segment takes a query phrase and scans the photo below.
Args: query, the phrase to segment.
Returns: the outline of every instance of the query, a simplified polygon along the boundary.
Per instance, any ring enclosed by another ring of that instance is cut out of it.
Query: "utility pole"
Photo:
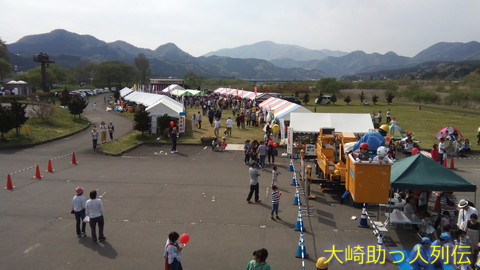
[[[40,53],[35,55],[33,58],[35,62],[37,62],[41,63],[41,67],[42,85],[42,90],[45,92],[49,92],[49,89],[47,85],[46,78],[46,67],[49,67],[50,62],[51,63],[55,63],[54,61],[49,59],[49,55],[46,53],[44,53],[40,52]]]

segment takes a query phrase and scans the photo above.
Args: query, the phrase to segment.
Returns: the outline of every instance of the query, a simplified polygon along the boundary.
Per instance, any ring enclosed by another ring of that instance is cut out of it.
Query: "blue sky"
[[[55,29],[62,29],[80,34],[88,34],[107,42],[122,40],[138,47],[153,49],[168,42],[173,42],[181,49],[195,56],[200,56],[211,51],[226,48],[231,48],[267,40],[282,44],[298,45],[310,49],[325,49],[347,51],[363,50],[368,53],[377,52],[383,54],[391,50],[403,56],[413,56],[422,50],[438,42],[459,42],[480,41],[480,1],[476,0],[335,0],[236,0],[177,0],[173,1],[143,0],[130,1],[124,0],[85,0],[81,1],[61,0],[2,0],[0,12],[0,38],[9,44],[15,42],[23,36],[50,32]]]

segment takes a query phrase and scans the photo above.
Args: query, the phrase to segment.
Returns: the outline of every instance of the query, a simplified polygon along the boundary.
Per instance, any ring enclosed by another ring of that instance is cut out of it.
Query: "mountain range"
[[[152,77],[183,77],[186,72],[193,72],[198,75],[220,78],[224,77],[257,80],[316,80],[327,77],[339,77],[378,71],[407,68],[427,62],[457,62],[475,60],[480,60],[480,43],[475,41],[464,43],[439,42],[420,52],[412,58],[398,55],[393,52],[382,54],[375,53],[369,54],[362,51],[347,52],[327,50],[313,50],[294,45],[279,44],[269,41],[264,41],[253,44],[211,52],[199,57],[195,57],[181,50],[173,43],[162,44],[154,50],[136,47],[124,41],[104,42],[90,35],[81,35],[61,29],[57,29],[48,33],[26,36],[14,43],[7,44],[12,64],[16,66],[18,71],[23,71],[39,65],[32,60],[33,55],[41,52],[45,52],[52,56],[57,64],[67,67],[76,67],[86,62],[122,61],[132,65],[136,56],[142,52],[149,60],[151,65]]]

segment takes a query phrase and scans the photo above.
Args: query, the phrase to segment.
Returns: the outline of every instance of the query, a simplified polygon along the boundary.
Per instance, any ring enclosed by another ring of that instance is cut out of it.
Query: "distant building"
[[[164,89],[173,84],[176,84],[182,86],[184,89],[184,79],[170,78],[162,78],[158,79],[150,79],[150,84],[152,91],[160,91]]]
[[[28,83],[25,82],[20,80],[21,81],[16,81],[12,80],[4,84],[4,91],[7,93],[11,93],[23,95],[28,95],[32,94],[32,92],[28,84]]]

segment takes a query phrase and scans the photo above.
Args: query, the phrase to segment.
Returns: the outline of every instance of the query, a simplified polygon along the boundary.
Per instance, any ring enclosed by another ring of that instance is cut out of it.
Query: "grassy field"
[[[361,106],[359,99],[354,99],[348,106],[342,99],[334,105],[315,106],[312,101],[305,107],[318,113],[368,113],[382,111],[385,122],[387,109],[391,109],[392,117],[396,117],[399,125],[403,128],[415,133],[415,138],[421,141],[420,146],[424,149],[430,149],[435,140],[434,136],[443,126],[453,126],[459,129],[465,137],[470,139],[473,150],[480,150],[479,146],[475,144],[477,130],[480,125],[480,117],[470,110],[456,106],[424,105],[422,110],[417,109],[418,104],[405,102],[389,104],[381,102],[377,105]],[[50,123],[45,123],[36,118],[32,117],[25,123],[29,128],[28,137],[24,129],[20,129],[20,135],[15,137],[15,129],[6,134],[7,141],[0,141],[0,147],[9,147],[36,143],[69,134],[82,129],[89,125],[89,121],[85,118],[75,119],[65,110],[57,107]],[[101,146],[102,150],[109,153],[118,154],[141,143],[169,143],[169,138],[165,136],[159,138],[155,135],[141,135],[139,131],[134,131],[128,135]],[[192,131],[190,116],[199,109],[187,108],[186,133],[179,138],[178,143],[200,144],[200,137],[214,136],[213,129],[210,125],[207,117],[203,116],[202,129]],[[227,143],[241,144],[247,139],[263,140],[263,130],[259,127],[247,127],[243,130],[237,128],[235,124],[231,136],[227,138]],[[224,129],[226,121],[229,116],[234,120],[235,118],[229,109],[222,112],[222,125],[220,137]],[[123,113],[124,116],[133,119],[133,114]],[[444,111],[445,109],[454,110],[459,112]]]
[[[316,113],[369,113],[382,111],[384,122],[386,119],[386,110],[391,109],[392,117],[396,117],[398,126],[415,133],[415,139],[420,140],[422,149],[430,149],[434,142],[437,142],[434,137],[441,128],[447,126],[452,126],[460,130],[464,137],[470,139],[473,150],[479,150],[480,148],[476,143],[476,136],[478,127],[480,127],[480,115],[470,114],[471,110],[465,110],[458,106],[424,105],[420,111],[417,103],[404,103],[398,104],[394,103],[390,105],[383,103],[379,103],[376,105],[362,106],[359,99],[351,101],[349,106],[343,100],[338,102],[334,105],[316,106]],[[312,104],[305,106],[310,110],[315,111],[315,106]],[[445,108],[464,112],[455,112],[445,111]]]
[[[132,133],[118,140],[113,141],[103,145],[100,147],[102,151],[114,154],[117,154],[142,142],[153,143],[170,143],[169,137],[165,136],[158,137],[155,135],[151,135],[145,134],[143,137],[139,131],[133,131]],[[202,129],[198,129],[192,132],[192,126],[191,115],[199,111],[197,109],[187,107],[186,133],[181,135],[177,142],[180,144],[201,144],[201,137],[207,137],[214,136],[214,129],[210,124],[207,116],[202,116]],[[247,127],[244,129],[237,129],[235,122],[232,131],[232,136],[227,138],[227,143],[234,144],[243,144],[247,139],[254,140],[252,139],[262,140],[264,133],[260,127]],[[230,116],[234,121],[236,116],[234,118],[231,110],[226,110],[222,112],[220,136],[224,136],[223,132],[226,126],[226,121]],[[133,119],[133,114],[127,113],[123,113],[127,117]]]
[[[24,127],[19,129],[19,136],[16,136],[16,132],[14,128],[4,135],[7,140],[0,140],[0,148],[17,146],[20,145],[26,145],[33,144],[63,136],[79,131],[90,125],[89,120],[84,117],[77,118],[73,118],[69,111],[56,106],[53,115],[50,117],[48,122],[45,122],[36,117],[30,117],[25,124]],[[28,135],[25,129],[25,126],[28,127]]]

